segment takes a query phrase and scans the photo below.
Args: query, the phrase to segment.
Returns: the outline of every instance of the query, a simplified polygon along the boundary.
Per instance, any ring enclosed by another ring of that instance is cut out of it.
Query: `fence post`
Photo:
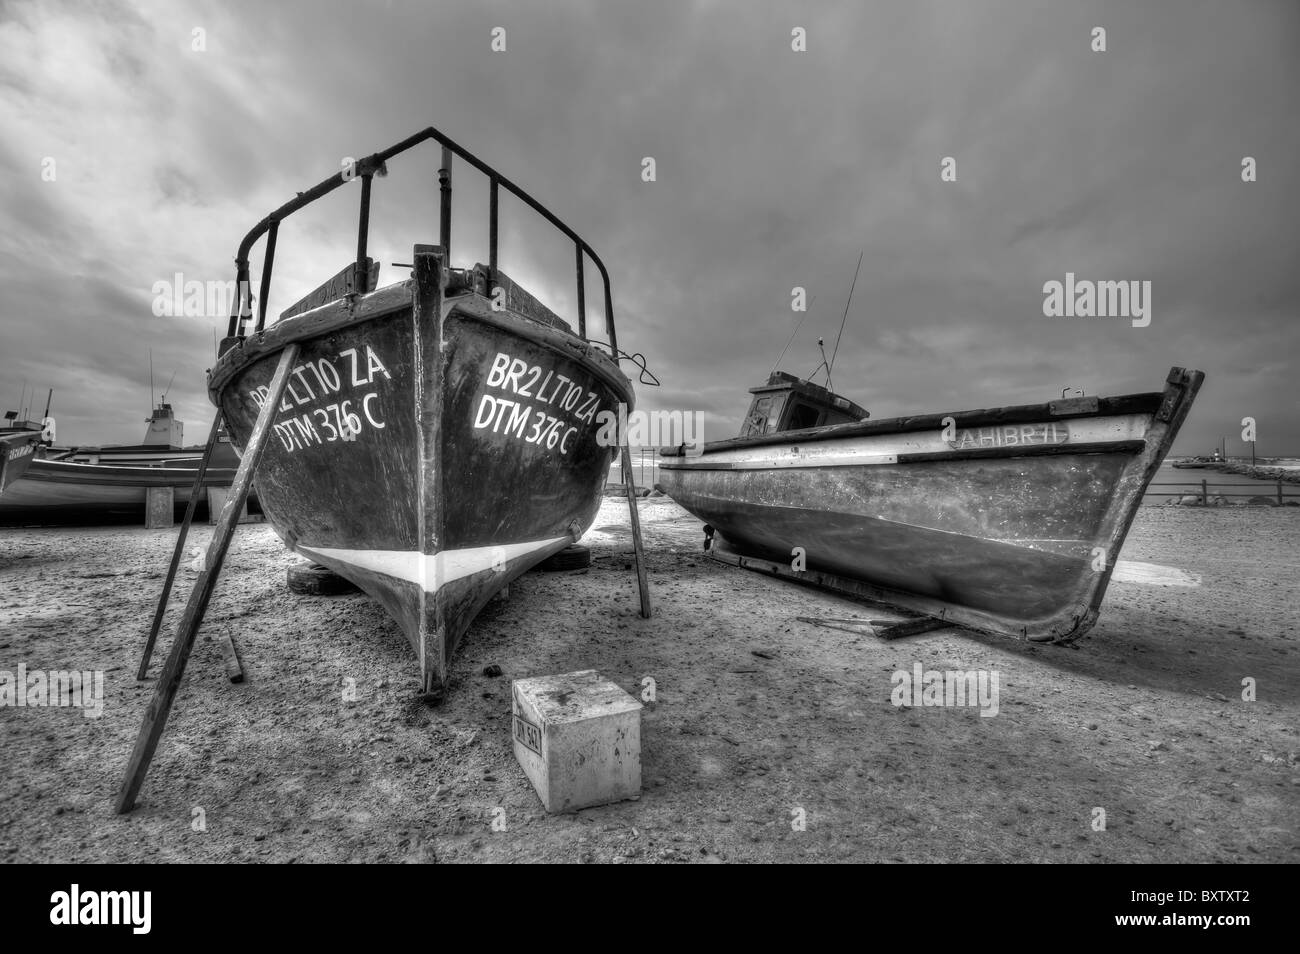
[[[1277,500],[1278,506],[1283,506],[1284,503],[1283,498],[1282,482],[1280,477],[1277,482]]]
[[[1208,496],[1207,481],[1203,478],[1201,482],[1202,490],[1202,506],[1208,506]]]

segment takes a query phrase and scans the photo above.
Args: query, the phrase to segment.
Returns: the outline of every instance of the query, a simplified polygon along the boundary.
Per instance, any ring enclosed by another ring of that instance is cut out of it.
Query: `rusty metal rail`
[[[457,156],[489,178],[489,270],[495,282],[498,266],[498,227],[499,193],[502,188],[522,201],[574,243],[579,336],[591,343],[609,348],[616,361],[628,357],[618,350],[609,277],[605,264],[584,239],[523,189],[433,127],[429,127],[392,146],[364,158],[292,199],[265,217],[241,240],[236,257],[236,286],[238,291],[228,326],[227,339],[242,338],[246,333],[245,324],[252,318],[249,255],[254,245],[264,234],[267,238],[259,289],[256,331],[264,329],[279,224],[287,217],[356,178],[361,179],[361,189],[354,288],[369,292],[366,263],[372,178],[387,175],[386,161],[430,139],[442,146],[442,162],[438,173],[440,193],[439,238],[445,254],[450,255],[453,157]],[[605,321],[608,342],[592,341],[586,334],[584,258],[591,258],[603,281]]]

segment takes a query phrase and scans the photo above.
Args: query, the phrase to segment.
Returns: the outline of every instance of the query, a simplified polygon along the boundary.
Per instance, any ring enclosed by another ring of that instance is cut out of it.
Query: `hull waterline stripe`
[[[545,540],[443,551],[432,555],[416,551],[310,547],[299,544],[296,548],[302,554],[319,558],[323,562],[339,563],[402,580],[422,587],[426,593],[434,593],[444,584],[490,569],[495,565],[501,567],[521,557],[571,541],[568,535]]]

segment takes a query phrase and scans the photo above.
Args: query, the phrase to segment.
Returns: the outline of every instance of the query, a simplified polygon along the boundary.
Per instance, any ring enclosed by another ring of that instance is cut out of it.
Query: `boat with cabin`
[[[669,448],[661,452],[660,481],[664,492],[705,523],[715,546],[743,558],[742,565],[903,608],[964,627],[1035,641],[1070,641],[1094,626],[1117,558],[1145,490],[1168,451],[1203,381],[1203,373],[1174,367],[1161,391],[871,420],[863,408],[818,386],[777,371],[757,389],[739,437],[694,448]]]

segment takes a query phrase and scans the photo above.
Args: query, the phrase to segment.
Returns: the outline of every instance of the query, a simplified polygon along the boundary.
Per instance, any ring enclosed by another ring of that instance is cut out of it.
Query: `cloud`
[[[270,210],[354,158],[433,123],[529,190],[587,238],[610,267],[621,347],[645,354],[665,387],[638,389],[641,407],[705,410],[711,438],[730,434],[795,326],[790,288],[805,286],[814,302],[781,367],[806,375],[820,362],[818,335],[833,348],[858,251],[864,259],[833,374],[836,388],[881,416],[1048,400],[1068,384],[1095,393],[1156,390],[1171,364],[1202,366],[1210,380],[1186,429],[1188,448],[1208,446],[1247,413],[1260,419],[1261,452],[1300,452],[1300,428],[1286,355],[1298,349],[1300,195],[1290,178],[1298,145],[1300,13],[1292,3],[1081,2],[1034,11],[1005,2],[846,3],[805,8],[779,3],[300,3],[9,3],[0,14],[0,197],[7,225],[0,235],[0,394],[54,386],[63,437],[85,443],[139,440],[151,348],[159,375],[177,374],[171,394],[194,439],[212,417],[203,380],[223,318],[154,318],[150,290],[159,279],[230,280],[238,238]],[[285,307],[342,267],[353,253],[357,190],[344,188],[282,229],[271,311]],[[436,241],[436,149],[401,159],[375,188],[372,247],[387,281],[403,277],[413,243]],[[503,265],[565,316],[573,314],[572,252],[516,205],[503,205]],[[1153,324],[1043,318],[1041,284],[1071,271],[1085,278],[1152,280]],[[458,169],[453,253],[458,262],[486,258],[485,182]],[[1107,27],[1108,51],[1091,52],[1091,28]],[[1259,181],[1240,181],[1244,155],[1257,158]],[[790,50],[792,27],[807,29],[808,52]],[[507,30],[507,52],[490,51],[491,29]],[[640,180],[643,157],[656,158],[658,181]],[[942,158],[956,159],[957,181],[939,180]],[[593,320],[601,298],[592,272],[587,292]],[[57,179],[42,179],[43,160],[55,160]]]

